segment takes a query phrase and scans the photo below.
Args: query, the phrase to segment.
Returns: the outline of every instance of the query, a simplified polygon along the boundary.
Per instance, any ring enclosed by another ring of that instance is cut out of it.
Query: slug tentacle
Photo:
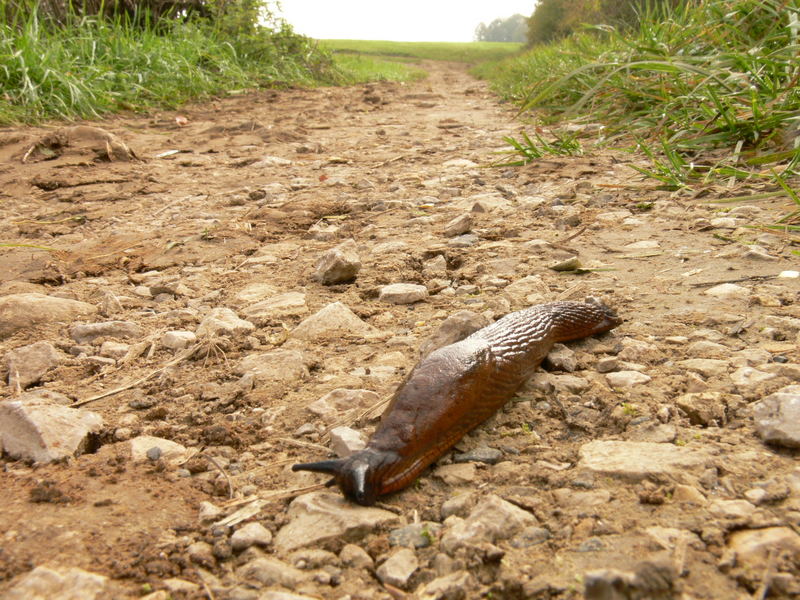
[[[623,322],[612,310],[593,298],[584,303],[556,302],[531,307],[508,315],[458,342],[431,352],[411,372],[398,389],[365,449],[346,458],[294,465],[291,469],[321,472],[331,475],[346,497],[362,505],[373,505],[377,497],[406,487],[426,468],[451,448],[466,433],[487,419],[512,396],[540,364],[555,343],[573,340],[605,332],[616,327]]]

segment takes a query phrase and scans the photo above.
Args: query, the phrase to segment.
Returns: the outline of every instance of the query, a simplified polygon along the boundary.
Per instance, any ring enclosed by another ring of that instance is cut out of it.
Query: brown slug
[[[292,471],[306,470],[330,474],[334,477],[327,485],[337,484],[346,497],[362,505],[373,505],[377,497],[405,488],[428,466],[439,458],[468,432],[494,414],[524,383],[541,363],[555,343],[578,339],[612,330],[622,322],[611,309],[592,298],[583,303],[564,301],[539,305],[511,313],[460,341],[435,350],[418,363],[399,387],[365,449],[345,458],[293,465]]]

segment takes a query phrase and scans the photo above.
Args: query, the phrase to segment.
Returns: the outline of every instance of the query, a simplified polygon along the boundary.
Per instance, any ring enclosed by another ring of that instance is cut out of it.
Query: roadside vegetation
[[[242,89],[297,84],[337,83],[347,79],[328,54],[312,40],[295,33],[287,23],[274,18],[268,6],[253,1],[230,5],[237,9],[214,13],[209,10],[225,3],[194,3],[202,10],[154,15],[142,1],[127,11],[125,3],[101,3],[92,11],[90,2],[83,2],[80,12],[67,2],[40,3],[34,0],[0,0],[0,123],[35,122],[47,119],[88,118],[119,110],[144,110],[154,107],[175,107],[184,102]],[[166,6],[168,2],[157,2],[153,7]],[[62,6],[61,11],[48,10],[54,6]],[[121,10],[106,10],[113,5]]]
[[[615,27],[596,24],[546,44],[536,45],[520,56],[478,66],[474,72],[491,80],[495,89],[504,97],[518,104],[522,115],[541,125],[569,122],[602,124],[602,128],[588,128],[593,142],[645,153],[653,165],[640,170],[669,190],[723,183],[731,188],[737,182],[764,183],[777,194],[787,194],[797,206],[781,225],[787,229],[800,230],[800,199],[795,191],[800,161],[800,0],[693,0],[672,4],[665,2],[640,14],[637,26]],[[518,153],[524,160],[526,147],[536,143],[518,139]]]

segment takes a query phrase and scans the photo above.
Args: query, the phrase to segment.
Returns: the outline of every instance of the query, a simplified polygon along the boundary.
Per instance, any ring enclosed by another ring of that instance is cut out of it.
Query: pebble
[[[218,520],[223,513],[223,510],[219,507],[208,501],[200,501],[198,517],[201,523],[209,523]]]
[[[734,521],[738,527],[747,523],[757,508],[746,500],[715,500],[707,507],[710,514],[720,519],[728,521]]]
[[[122,359],[127,355],[131,347],[129,344],[109,340],[102,343],[99,353],[102,356],[115,359]]]
[[[538,525],[536,518],[530,513],[492,494],[481,500],[472,510],[466,519],[453,516],[447,518],[445,522],[445,530],[441,539],[440,545],[443,550],[451,555],[461,547],[487,542],[492,543],[510,538],[522,531],[527,527]]]
[[[769,373],[747,366],[736,369],[730,374],[730,378],[739,391],[743,392],[757,387],[762,383],[771,380],[777,376],[773,373]]]
[[[342,549],[339,555],[339,557],[343,564],[358,569],[372,569],[374,563],[371,557],[364,549],[357,545],[353,544],[346,544]]]
[[[472,233],[468,233],[466,234],[457,236],[451,239],[447,244],[448,247],[455,248],[467,248],[475,245],[479,240],[478,236]]]
[[[346,335],[351,337],[370,338],[379,335],[378,330],[362,320],[345,305],[340,302],[334,302],[325,306],[318,312],[302,321],[289,335],[292,338],[310,341],[317,341],[322,339]]]
[[[795,557],[800,556],[800,536],[792,529],[788,527],[768,527],[761,529],[736,531],[730,534],[728,545],[728,551],[733,553],[735,565],[748,569],[757,569],[762,572],[770,554],[777,552],[785,552],[789,555]]]
[[[428,296],[428,289],[423,285],[404,283],[396,283],[384,286],[380,289],[379,298],[381,301],[394,304],[411,304],[425,300]]]
[[[51,369],[59,365],[63,361],[62,354],[49,342],[41,341],[32,344],[16,348],[5,355],[6,368],[8,372],[8,384],[13,389],[24,389],[36,383]]]
[[[253,377],[256,383],[261,382],[266,382],[283,385],[305,380],[309,377],[309,361],[305,354],[295,350],[272,350],[272,351],[247,355],[234,366],[233,371],[236,375],[242,376],[249,375]]]
[[[165,439],[146,435],[142,435],[128,441],[129,446],[131,453],[131,459],[135,462],[144,462],[152,460],[151,456],[154,456],[154,452],[158,451],[158,457],[166,462],[175,464],[180,462],[186,458],[188,450],[184,446],[175,442]]]
[[[701,374],[705,377],[711,377],[725,375],[728,371],[729,364],[726,360],[696,358],[679,361],[676,364],[684,369]]]
[[[423,263],[423,274],[427,279],[436,278],[447,279],[448,275],[447,268],[447,261],[444,255],[439,254],[433,258],[428,260]]]
[[[20,578],[17,583],[3,595],[4,600],[103,600],[107,598],[108,577],[73,567],[54,567],[38,566]]]
[[[463,453],[457,454],[454,457],[454,463],[479,462],[489,464],[495,464],[501,460],[503,456],[502,451],[485,446],[480,446],[478,447]]]
[[[461,340],[489,324],[488,319],[483,315],[467,310],[461,310],[447,317],[440,325],[437,330],[420,345],[420,359],[437,349]]]
[[[349,239],[322,255],[315,265],[313,279],[325,285],[341,284],[354,281],[362,266],[355,240]]]
[[[421,548],[430,546],[438,537],[442,526],[438,523],[426,521],[427,522],[415,523],[393,530],[389,534],[389,543],[393,546],[404,546],[412,548]]]
[[[103,427],[103,420],[101,416],[91,411],[54,404],[38,395],[26,394],[16,399],[0,402],[0,448],[13,457],[43,463],[81,454],[89,448],[90,436],[99,434]]]
[[[289,589],[294,589],[306,579],[306,574],[302,571],[291,566],[276,558],[271,557],[258,557],[248,562],[237,570],[237,576],[245,580],[261,586],[270,586],[279,585]]]
[[[237,306],[243,306],[253,304],[277,294],[277,290],[272,286],[268,284],[257,282],[248,285],[237,293],[232,300],[232,303]]]
[[[705,392],[684,394],[678,397],[675,401],[676,406],[683,410],[689,418],[691,423],[695,425],[709,426],[714,423],[721,425],[725,423],[726,417],[725,411],[729,400],[733,398],[731,395],[720,392],[710,392]]]
[[[422,600],[464,600],[467,596],[468,591],[474,585],[472,576],[468,571],[460,570],[453,573],[434,579],[426,584],[420,586],[415,593],[415,598]]]
[[[476,476],[476,467],[474,463],[470,462],[468,463],[452,464],[437,466],[432,474],[443,481],[447,484],[453,486],[463,485],[473,482]]]
[[[405,588],[410,578],[420,565],[414,551],[408,548],[402,548],[393,554],[382,564],[377,568],[375,573],[382,583],[392,585],[401,589]]]
[[[584,587],[584,600],[612,600],[653,599],[660,598],[667,599],[676,597],[675,589],[678,576],[673,565],[669,562],[645,562],[639,564],[634,572],[622,571],[615,569],[607,569],[588,571],[583,575]]]
[[[591,472],[631,481],[636,481],[656,477],[671,477],[681,482],[689,474],[699,474],[712,463],[711,457],[705,450],[686,446],[678,446],[663,443],[610,441],[596,440],[583,445],[580,450],[581,459],[578,466]]]
[[[245,307],[242,311],[243,315],[248,319],[259,325],[263,325],[275,320],[291,316],[299,316],[307,313],[309,309],[306,302],[306,294],[295,291],[291,291],[282,293]]]
[[[504,288],[503,293],[513,300],[518,305],[530,305],[542,302],[550,295],[550,291],[549,287],[543,279],[537,275],[531,275],[522,278],[509,284]]]
[[[568,347],[562,344],[554,344],[547,356],[546,360],[553,369],[570,372],[574,372],[577,367],[577,358],[575,352]]]
[[[340,426],[330,430],[330,447],[337,456],[341,458],[347,457],[365,448],[366,446],[366,439],[362,433],[349,427]]]
[[[239,552],[253,546],[268,546],[272,541],[272,533],[261,524],[257,522],[249,522],[238,529],[231,535],[230,542],[233,551]]]
[[[456,495],[443,502],[441,509],[441,516],[443,520],[452,515],[454,515],[465,518],[476,503],[477,499],[476,495],[472,492],[465,492]]]
[[[753,410],[756,432],[764,442],[790,448],[800,448],[800,385],[795,384],[783,388],[759,401],[753,405]]]
[[[510,540],[510,545],[515,548],[526,548],[540,544],[548,540],[552,537],[550,531],[544,528],[536,526],[528,526]]]
[[[399,518],[396,514],[379,508],[358,506],[345,499],[340,495],[324,492],[313,492],[296,497],[290,504],[287,513],[288,523],[279,530],[274,540],[275,548],[280,552],[287,553],[303,547],[343,539],[354,540],[365,536],[372,531],[380,527],[399,526]]]
[[[227,336],[237,336],[243,334],[248,334],[255,330],[255,325],[251,322],[239,318],[237,314],[231,309],[224,307],[218,307],[213,309],[201,322],[196,329],[195,333],[198,338],[206,337]]]
[[[185,349],[195,343],[197,338],[194,332],[176,330],[164,333],[160,341],[161,345],[170,350],[176,351]]]
[[[566,259],[558,261],[549,265],[548,264],[548,268],[554,271],[560,272],[573,271],[581,267],[581,263],[578,256],[573,256]]]
[[[589,490],[576,490],[568,488],[560,488],[553,491],[553,496],[557,505],[563,508],[584,510],[590,508],[607,504],[611,499],[611,493],[607,490],[603,489]]]
[[[613,388],[628,388],[647,383],[653,378],[643,373],[636,371],[626,371],[620,371],[608,373],[605,376],[609,384]]]
[[[745,299],[749,298],[750,293],[747,288],[731,283],[724,283],[712,287],[701,293],[704,295],[722,299]]]
[[[7,338],[19,331],[41,324],[55,322],[70,322],[82,317],[87,317],[96,313],[98,309],[94,305],[74,300],[49,296],[38,293],[22,293],[6,295],[0,298],[0,340]]]
[[[445,225],[444,232],[445,237],[453,237],[468,233],[472,227],[472,216],[468,213],[466,213],[454,218]]]

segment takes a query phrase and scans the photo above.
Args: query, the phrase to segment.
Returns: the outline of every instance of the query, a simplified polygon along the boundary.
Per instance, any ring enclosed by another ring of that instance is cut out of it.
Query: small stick
[[[696,287],[694,288],[719,285],[727,283],[736,283],[750,281],[762,281],[771,279],[777,277],[777,275],[754,275],[745,277],[733,279],[694,283],[690,284],[690,287]]]
[[[768,592],[771,578],[771,573],[774,567],[776,555],[776,549],[772,548],[769,552],[761,583],[758,589],[755,593],[753,597],[754,600],[764,600]]]
[[[207,454],[202,455],[217,468],[222,474],[226,480],[228,485],[229,491],[229,499],[232,499],[234,495],[234,490],[232,482],[230,477],[220,464],[217,462],[215,458]]]

